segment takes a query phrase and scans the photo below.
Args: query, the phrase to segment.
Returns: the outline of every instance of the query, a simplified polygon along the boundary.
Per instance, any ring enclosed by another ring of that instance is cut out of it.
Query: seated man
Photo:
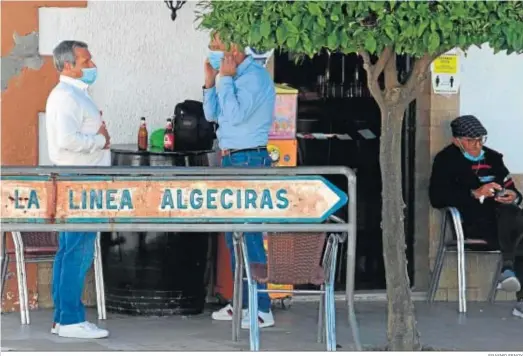
[[[452,143],[437,154],[434,160],[429,191],[431,204],[435,208],[456,207],[462,216],[465,238],[485,240],[490,248],[501,250],[504,263],[500,283],[502,289],[511,292],[517,292],[518,302],[513,311],[514,316],[523,317],[523,295],[519,278],[523,277],[521,269],[516,273],[514,256],[517,242],[523,233],[523,210],[518,206],[522,201],[522,195],[516,188],[504,163],[501,154],[485,146],[487,131],[476,117],[469,115],[457,117],[451,124],[453,138]]]

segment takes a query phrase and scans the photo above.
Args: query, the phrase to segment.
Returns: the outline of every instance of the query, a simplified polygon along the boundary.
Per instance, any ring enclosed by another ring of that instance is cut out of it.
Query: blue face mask
[[[86,68],[82,69],[83,76],[78,79],[80,80],[86,84],[88,85],[92,85],[96,80],[97,76],[97,68],[96,67],[92,68]]]
[[[223,59],[224,57],[224,52],[222,51],[209,51],[208,57],[210,65],[216,70],[219,70]]]
[[[465,158],[466,158],[471,161],[476,162],[483,160],[484,156],[484,150],[481,150],[480,154],[476,157],[473,156],[467,152],[463,151],[462,152]]]

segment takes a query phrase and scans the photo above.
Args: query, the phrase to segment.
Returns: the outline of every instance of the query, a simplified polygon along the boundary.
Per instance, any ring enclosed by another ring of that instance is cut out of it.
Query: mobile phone
[[[504,189],[500,189],[502,190],[496,190],[494,193],[494,198],[502,197],[506,195],[506,190]]]

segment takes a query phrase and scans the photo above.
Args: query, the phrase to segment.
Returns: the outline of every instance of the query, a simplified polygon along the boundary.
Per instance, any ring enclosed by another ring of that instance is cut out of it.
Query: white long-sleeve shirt
[[[102,123],[102,118],[99,109],[87,92],[88,85],[77,79],[61,75],[59,82],[49,95],[46,106],[46,125],[49,155],[50,159],[55,165],[66,166],[78,165],[85,166],[111,166],[110,150],[102,148],[107,144],[105,137],[97,133]]]

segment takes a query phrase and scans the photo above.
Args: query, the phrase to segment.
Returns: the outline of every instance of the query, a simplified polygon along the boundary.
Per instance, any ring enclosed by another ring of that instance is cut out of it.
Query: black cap
[[[487,135],[487,131],[481,123],[475,116],[471,115],[466,115],[455,118],[451,123],[452,136],[456,137],[479,138]]]

